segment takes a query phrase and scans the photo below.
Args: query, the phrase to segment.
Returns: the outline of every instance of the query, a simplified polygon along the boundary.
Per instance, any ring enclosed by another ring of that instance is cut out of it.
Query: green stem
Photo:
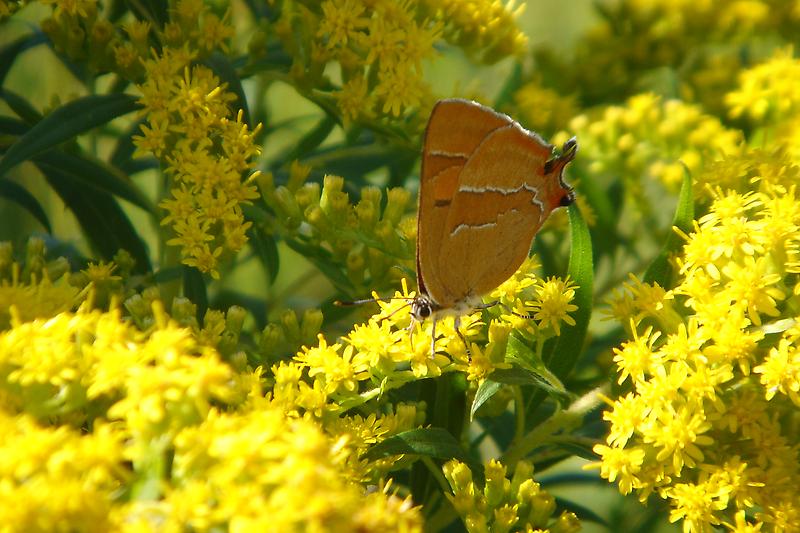
[[[601,394],[608,392],[598,387],[575,401],[568,409],[558,411],[522,438],[513,442],[500,460],[512,470],[518,461],[526,457],[534,450],[542,445],[552,441],[557,433],[564,431],[568,431],[580,426],[585,415],[602,403]]]

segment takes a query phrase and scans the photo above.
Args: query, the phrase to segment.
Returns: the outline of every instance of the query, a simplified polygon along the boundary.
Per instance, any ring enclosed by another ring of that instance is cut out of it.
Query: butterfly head
[[[418,322],[421,322],[430,317],[438,307],[436,305],[427,294],[421,293],[414,297],[411,303],[411,314],[414,320]]]
[[[564,193],[559,202],[558,205],[562,207],[566,207],[572,204],[576,199],[574,189],[564,181],[563,175],[563,171],[567,164],[574,159],[578,149],[577,139],[573,137],[564,143],[560,153],[553,158],[547,161],[545,165],[545,174],[557,172],[559,185],[561,189]]]

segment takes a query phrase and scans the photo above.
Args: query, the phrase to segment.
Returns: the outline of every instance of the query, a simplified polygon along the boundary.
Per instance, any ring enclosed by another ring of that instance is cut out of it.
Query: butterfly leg
[[[432,359],[435,355],[435,350],[436,328],[436,322],[437,322],[436,318],[432,318],[431,344],[431,349],[430,356]]]
[[[454,329],[464,345],[467,354],[471,359],[471,353],[469,345],[464,335],[460,329],[460,317],[456,316],[454,320]]]
[[[498,305],[503,308],[507,312],[522,319],[532,319],[534,315],[526,314],[522,314],[518,313],[513,310],[507,305],[498,300],[482,304],[475,307],[475,309],[480,310],[487,309]]]
[[[410,321],[409,325],[406,329],[408,332],[411,349],[413,352],[414,346],[413,338],[414,334],[414,329],[417,322],[413,317]]]

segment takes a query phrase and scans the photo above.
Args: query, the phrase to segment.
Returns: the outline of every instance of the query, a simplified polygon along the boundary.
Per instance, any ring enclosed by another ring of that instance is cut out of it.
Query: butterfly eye
[[[418,320],[423,320],[431,316],[433,310],[430,302],[422,297],[415,299],[412,303],[412,315]]]

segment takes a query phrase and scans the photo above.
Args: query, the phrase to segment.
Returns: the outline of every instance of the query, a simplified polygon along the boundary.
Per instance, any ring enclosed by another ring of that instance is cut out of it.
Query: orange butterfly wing
[[[437,172],[423,173],[418,224],[417,268],[420,285],[441,307],[450,307],[468,298],[490,292],[513,274],[528,255],[533,238],[552,210],[571,198],[571,190],[562,184],[561,172],[574,153],[548,166],[553,147],[536,135],[525,130],[508,117],[472,102],[456,100],[459,105],[449,105],[446,114],[438,115],[434,109],[426,136],[423,169],[435,168]],[[457,140],[444,140],[455,131]],[[445,154],[458,155],[445,160]]]

